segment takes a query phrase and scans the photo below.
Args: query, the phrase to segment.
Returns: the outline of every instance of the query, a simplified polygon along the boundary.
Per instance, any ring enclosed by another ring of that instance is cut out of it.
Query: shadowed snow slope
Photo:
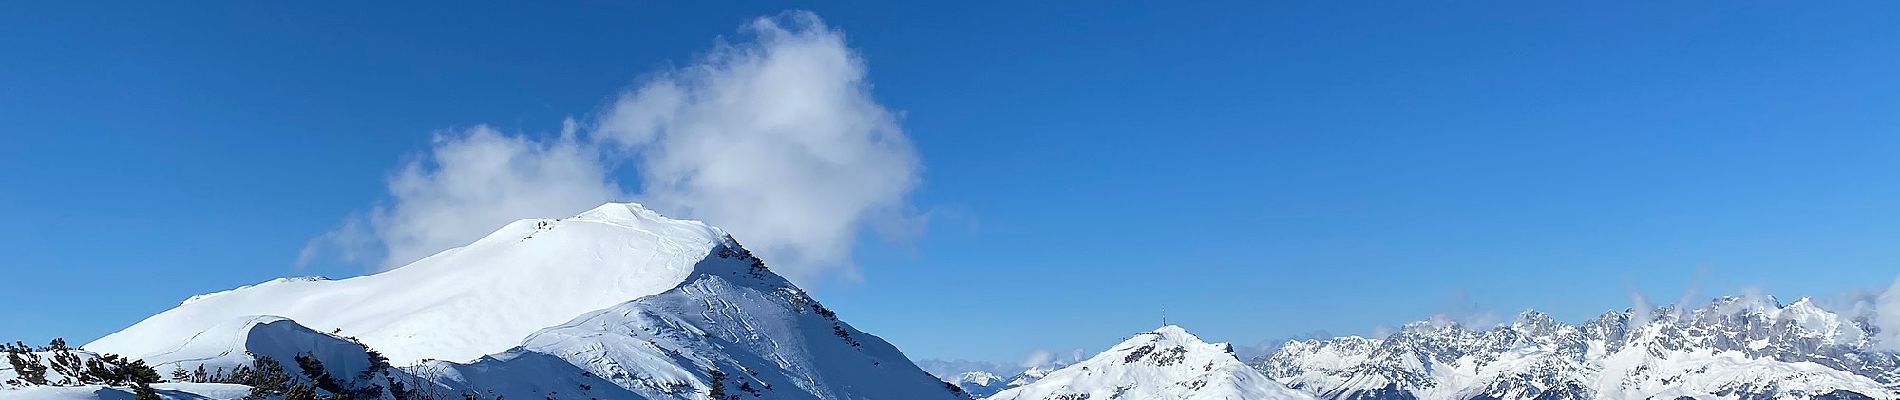
[[[874,336],[856,330],[790,283],[764,269],[740,248],[703,261],[684,285],[669,291],[582,316],[528,337],[519,348],[468,364],[436,362],[415,371],[461,389],[513,398],[635,398],[698,399],[721,393],[742,398],[801,399],[959,399],[953,388],[919,369],[895,347]]]
[[[691,274],[693,266],[727,240],[723,232],[695,221],[670,220],[634,204],[608,204],[565,220],[521,220],[508,225],[467,246],[452,249],[387,272],[342,280],[280,279],[233,290],[194,297],[178,306],[82,347],[92,350],[145,358],[173,350],[186,340],[219,324],[252,315],[282,316],[320,331],[338,330],[382,351],[398,366],[423,359],[467,360],[512,348],[529,334],[580,315],[673,288]]]
[[[1309,394],[1289,389],[1239,361],[1228,344],[1204,342],[1177,326],[1169,325],[1151,332],[1140,333],[1096,356],[1058,370],[1031,384],[1006,390],[988,398],[994,400],[1092,399],[1100,400],[1113,399],[1143,400],[1148,399],[1221,399],[1232,400],[1281,399],[1303,400],[1312,398]]]
[[[369,387],[390,387],[392,382],[415,383],[413,377],[383,361],[373,359],[364,345],[331,334],[316,332],[287,319],[271,316],[249,316],[238,318],[216,325],[192,337],[178,347],[162,352],[148,355],[142,359],[163,375],[179,369],[191,372],[202,370],[212,374],[228,373],[242,366],[251,366],[257,357],[269,357],[281,363],[287,370],[297,371],[296,357],[302,355],[312,357],[321,362],[324,370],[347,389],[383,392]],[[309,382],[303,374],[293,374],[292,379]]]

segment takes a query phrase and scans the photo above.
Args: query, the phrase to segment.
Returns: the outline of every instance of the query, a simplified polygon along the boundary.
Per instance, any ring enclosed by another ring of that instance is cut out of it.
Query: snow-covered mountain
[[[988,398],[992,400],[1173,399],[1312,399],[1311,395],[1290,389],[1264,376],[1237,359],[1228,343],[1206,343],[1178,326],[1169,325],[1150,332],[1140,333],[1093,357],[1050,373],[1033,383],[1003,391]]]
[[[1637,399],[1682,397],[1740,399],[1789,398],[1863,398],[1892,399],[1900,385],[1900,355],[1873,350],[1871,325],[1824,310],[1805,298],[1784,306],[1770,297],[1722,297],[1701,308],[1664,308],[1607,313],[1582,325],[1567,325],[1535,311],[1521,314],[1509,324],[1479,331],[1442,320],[1411,323],[1385,339],[1350,337],[1289,342],[1258,367],[1269,376],[1288,385],[1332,399]]]
[[[955,385],[971,396],[979,398],[990,396],[1007,388],[1008,381],[1000,375],[986,371],[969,371],[943,379],[949,383]]]
[[[1005,383],[1005,388],[1010,388],[1028,385],[1037,382],[1054,372],[1070,365],[1069,363],[1052,362],[1052,363],[1031,366],[1020,372],[1011,376]]]
[[[735,246],[718,251],[719,256],[704,260],[680,287],[589,314],[533,334],[516,349],[467,364],[436,362],[416,370],[472,391],[514,398],[537,398],[566,394],[579,398],[681,398],[701,394],[780,399],[956,399],[954,388],[917,368],[898,349],[876,337],[854,329],[800,289],[763,268],[761,262]]]
[[[326,369],[335,376],[354,377],[373,367],[384,368],[389,366],[386,361],[373,359],[364,345],[330,334],[317,332],[288,319],[271,316],[247,316],[226,321],[188,338],[178,346],[159,353],[146,354],[141,358],[163,374],[176,370],[195,371],[202,366],[208,372],[231,371],[243,366],[251,366],[258,357],[268,357],[283,363],[292,363],[298,355],[308,355],[324,361]]]
[[[634,204],[607,204],[569,219],[517,221],[475,242],[386,272],[344,280],[286,279],[200,296],[83,347],[90,350],[123,354],[152,361],[163,369],[238,366],[266,354],[278,359],[314,354],[334,376],[355,376],[370,365],[367,347],[386,353],[403,378],[425,382],[412,388],[493,398],[661,399],[666,398],[881,399],[958,399],[960,391],[920,370],[891,344],[842,322],[836,314],[778,275],[722,231],[694,221],[672,220]]]
[[[90,350],[142,357],[164,351],[211,326],[245,316],[266,315],[288,318],[312,329],[355,337],[384,352],[398,366],[425,359],[464,361],[516,347],[525,336],[583,314],[668,290],[681,285],[699,263],[727,241],[724,232],[695,221],[672,220],[634,204],[608,204],[571,218],[524,220],[511,223],[469,245],[446,251],[386,272],[346,279],[290,278],[190,298],[177,307],[83,346]]]

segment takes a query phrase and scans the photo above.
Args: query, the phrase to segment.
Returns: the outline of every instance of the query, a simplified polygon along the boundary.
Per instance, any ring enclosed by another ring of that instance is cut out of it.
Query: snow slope
[[[300,355],[313,357],[322,363],[323,369],[344,387],[354,389],[387,388],[399,383],[406,385],[426,385],[404,371],[373,359],[364,345],[332,334],[316,332],[288,319],[271,316],[244,316],[218,324],[190,338],[175,348],[149,355],[143,359],[168,380],[176,370],[195,372],[201,368],[212,376],[223,375],[242,366],[251,366],[258,357],[268,357],[282,364],[294,380],[310,383],[310,379],[301,372],[295,358]]]
[[[134,392],[128,388],[93,385],[63,387],[51,386],[37,386],[6,390],[0,390],[0,400],[135,400]],[[168,400],[236,400],[244,398],[251,390],[248,386],[229,384],[203,383],[158,383],[151,386],[161,398]]]
[[[233,319],[216,325],[188,339],[177,347],[158,353],[146,355],[143,359],[163,375],[167,376],[176,369],[195,370],[202,365],[207,371],[232,370],[239,366],[250,366],[257,356],[268,356],[291,368],[295,367],[294,358],[300,354],[312,355],[325,364],[325,370],[338,377],[352,377],[371,366],[367,351],[362,345],[328,334],[316,332],[287,319],[271,316],[247,316]]]
[[[287,279],[192,298],[178,306],[84,347],[136,356],[157,364],[161,370],[230,367],[251,363],[253,355],[268,355],[293,368],[296,354],[316,354],[333,377],[356,377],[371,364],[362,343],[381,351],[397,364],[413,361],[390,378],[415,377],[436,398],[460,397],[464,393],[534,399],[687,399],[752,397],[802,399],[959,399],[960,391],[920,370],[891,344],[851,327],[720,231],[697,222],[671,220],[633,204],[608,204],[569,219],[517,221],[471,244],[383,273],[345,280]],[[338,333],[320,333],[304,326],[331,327]]]
[[[529,336],[521,347],[468,364],[432,363],[417,372],[472,391],[514,398],[692,398],[717,392],[749,398],[796,399],[959,399],[952,387],[919,369],[891,344],[853,328],[795,286],[761,267],[760,261],[737,249],[703,261],[686,283],[675,289],[586,315]]]
[[[74,358],[68,367],[62,367],[55,359],[55,351],[36,351],[30,352],[31,358],[27,358],[27,363],[31,364],[33,359],[37,359],[40,366],[45,367],[45,376],[48,382],[56,385],[77,383],[83,381],[79,376],[85,363],[100,357],[99,353],[73,349],[67,352]],[[0,389],[10,389],[22,387],[23,383],[18,381],[19,374],[4,353],[0,353],[0,361],[6,361],[0,364]]]
[[[1141,333],[1091,358],[1053,372],[1031,384],[1006,390],[988,398],[992,400],[1171,399],[1312,399],[1311,395],[1286,388],[1242,363],[1233,353],[1230,345],[1204,342],[1177,326],[1168,325],[1151,332]]]
[[[1872,349],[1869,325],[1823,310],[1806,298],[1784,307],[1771,298],[1724,297],[1698,309],[1662,308],[1646,312],[1611,312],[1582,325],[1563,324],[1535,311],[1524,313],[1510,324],[1478,331],[1441,320],[1412,323],[1383,340],[1355,337],[1290,342],[1259,366],[1269,377],[1330,399],[1627,399],[1692,397],[1706,399],[1813,398],[1830,394],[1892,399],[1900,385],[1900,356]]]
[[[636,204],[608,204],[565,220],[518,220],[477,241],[386,272],[343,280],[279,279],[233,290],[194,297],[175,307],[82,347],[87,349],[144,358],[169,351],[188,338],[234,319],[257,315],[281,316],[321,331],[339,330],[384,352],[398,366],[425,359],[464,361],[509,349],[527,335],[583,314],[670,289],[679,285],[714,247],[726,240],[723,232],[698,222],[667,219]]]

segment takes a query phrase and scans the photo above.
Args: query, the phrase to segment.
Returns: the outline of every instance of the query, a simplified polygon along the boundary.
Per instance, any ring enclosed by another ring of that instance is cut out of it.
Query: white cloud
[[[336,244],[345,260],[364,260],[362,254],[382,254],[373,264],[382,269],[393,268],[449,248],[467,244],[513,220],[535,217],[568,216],[612,200],[628,198],[609,178],[596,151],[577,140],[571,128],[549,141],[537,141],[525,136],[503,134],[485,125],[460,131],[437,134],[429,154],[408,162],[387,180],[390,202],[348,220],[343,228],[325,235],[312,245]],[[307,247],[299,262],[310,262],[313,247]]]
[[[1894,283],[1878,296],[1874,298],[1872,306],[1872,321],[1878,330],[1873,342],[1882,349],[1891,350],[1900,350],[1900,279],[1896,279]]]
[[[1629,295],[1633,304],[1631,310],[1631,324],[1638,326],[1647,324],[1654,319],[1653,311],[1655,307],[1646,296],[1632,288],[1629,291]]]
[[[1504,322],[1496,313],[1487,309],[1473,299],[1468,292],[1460,290],[1453,292],[1446,303],[1440,307],[1440,311],[1432,316],[1429,321],[1431,325],[1442,328],[1455,325],[1473,329],[1487,329]]]
[[[1381,324],[1374,326],[1371,337],[1381,339],[1387,338],[1394,334],[1398,333],[1399,329],[1390,325]]]
[[[720,46],[692,66],[661,75],[619,98],[598,122],[597,139],[637,158],[642,181],[642,200],[652,207],[709,221],[734,233],[744,244],[795,275],[810,275],[840,267],[849,274],[848,253],[861,225],[901,220],[906,196],[919,182],[921,163],[894,116],[872,98],[863,61],[846,46],[844,36],[809,13],[791,13],[779,18],[758,19],[744,32],[756,40]]]
[[[1084,348],[1075,348],[1064,354],[1059,354],[1053,351],[1041,349],[1034,350],[1025,356],[1023,360],[1018,363],[1018,367],[1023,369],[1036,368],[1050,369],[1057,367],[1069,365],[1085,360],[1088,355]],[[1057,356],[1067,357],[1061,359]]]
[[[368,260],[380,254],[374,265],[390,268],[469,242],[515,219],[568,216],[609,201],[636,200],[670,215],[703,220],[725,229],[793,280],[810,280],[829,273],[856,276],[848,258],[861,227],[905,227],[907,195],[920,183],[921,163],[896,117],[872,98],[864,62],[847,46],[843,35],[809,12],[796,12],[756,20],[742,28],[740,40],[721,43],[687,67],[661,72],[622,95],[586,127],[568,120],[557,138],[503,133],[485,126],[441,134],[427,154],[409,162],[388,179],[389,203],[345,221],[344,227],[316,239],[299,258],[299,266],[317,257],[316,249],[331,248],[344,260]],[[611,172],[623,164],[637,171],[640,191],[632,194],[621,189]]]
[[[1024,368],[1030,368],[1047,365],[1054,360],[1054,354],[1046,350],[1035,350],[1025,357],[1020,366]]]

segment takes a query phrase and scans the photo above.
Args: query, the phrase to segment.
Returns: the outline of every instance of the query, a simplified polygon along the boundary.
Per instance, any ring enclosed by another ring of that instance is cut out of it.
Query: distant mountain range
[[[1893,398],[1900,383],[1900,355],[1873,349],[1875,328],[1866,320],[1853,320],[1823,309],[1806,297],[1784,306],[1771,297],[1722,297],[1696,309],[1675,307],[1607,313],[1580,325],[1563,324],[1539,312],[1525,312],[1507,325],[1486,329],[1473,329],[1444,321],[1412,323],[1385,339],[1353,337],[1290,342],[1259,366],[1268,376],[1297,388],[1331,399],[1522,399],[1667,398]]]
[[[1272,381],[1320,399],[1343,400],[1638,399],[1894,399],[1900,386],[1900,353],[1877,349],[1873,339],[1880,330],[1867,318],[1851,318],[1823,309],[1806,297],[1785,305],[1770,296],[1718,298],[1699,308],[1674,307],[1610,312],[1580,325],[1564,324],[1532,310],[1501,326],[1473,329],[1442,318],[1411,323],[1385,338],[1346,337],[1291,340],[1253,361],[1253,368]],[[1166,365],[1145,364],[1131,354],[1121,363],[1111,363],[1115,355],[1143,345],[1125,343],[1088,361],[1047,375],[1093,378],[1001,386],[1005,390],[991,399],[1008,400],[1032,398],[1013,388],[1027,385],[1046,398],[1099,398],[1105,392],[1113,398],[1202,398],[1200,393],[1170,393],[1153,397],[1127,397],[1137,389],[1192,387],[1197,379],[1171,375]],[[947,379],[974,393],[993,390],[995,380],[979,373]],[[1280,394],[1223,394],[1213,398],[1273,398]],[[1240,358],[1224,343],[1226,356],[1204,355],[1222,362]],[[1160,335],[1186,334],[1169,326]],[[1147,333],[1130,340],[1137,343],[1157,333]],[[1145,371],[1105,373],[1110,368]]]

